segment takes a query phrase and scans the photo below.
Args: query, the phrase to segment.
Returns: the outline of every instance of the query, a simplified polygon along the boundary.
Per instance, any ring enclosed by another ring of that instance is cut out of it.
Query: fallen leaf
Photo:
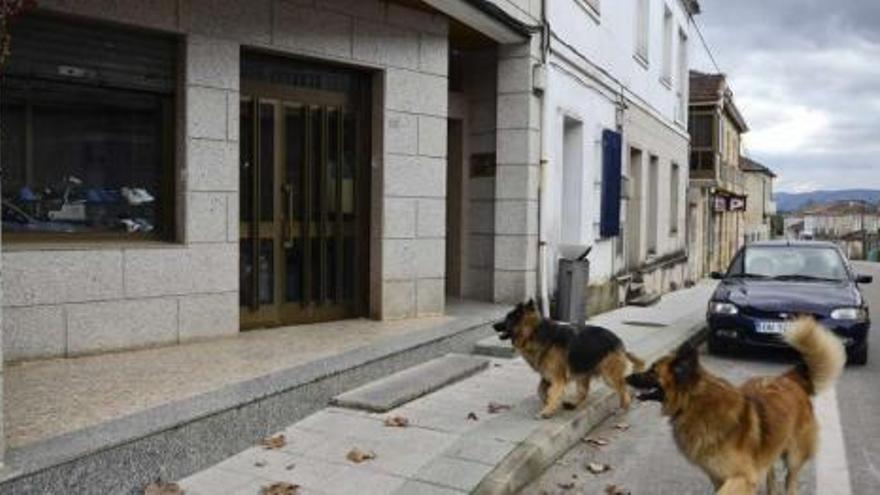
[[[348,453],[346,457],[349,460],[355,463],[361,463],[367,460],[375,459],[377,456],[375,452],[367,452],[355,447],[350,451]]]
[[[567,483],[558,483],[557,485],[560,489],[565,490],[570,490],[574,488],[575,484],[574,482],[569,482]]]
[[[600,448],[609,445],[610,442],[606,439],[602,438],[587,438],[583,439],[583,442],[596,448]]]
[[[615,425],[614,424],[614,428],[619,431],[626,431],[630,429],[630,425],[626,423],[619,423]]]
[[[511,409],[511,406],[507,404],[503,404],[494,402],[490,402],[487,407],[488,414],[496,414],[502,411],[509,410]]]
[[[384,425],[388,427],[406,427],[409,425],[409,421],[406,417],[400,416],[391,416],[384,419]]]
[[[171,482],[164,482],[158,479],[157,481],[148,485],[144,491],[144,495],[183,495],[184,491],[180,488],[178,484]]]
[[[608,495],[630,495],[629,491],[623,488],[613,484],[606,485],[605,494]]]
[[[278,449],[286,445],[286,439],[284,434],[278,434],[273,436],[264,438],[261,442],[261,444],[265,449],[269,450]]]
[[[255,467],[259,467],[261,468],[267,466],[267,462],[264,460],[257,460],[254,464]]]
[[[474,412],[470,412],[469,414],[468,412],[467,419],[470,420],[476,421],[478,420],[478,416]]]
[[[607,464],[591,462],[586,465],[587,470],[593,474],[597,475],[611,470],[611,467]]]
[[[299,485],[283,482],[276,482],[261,488],[261,495],[293,495],[297,493],[299,488]]]

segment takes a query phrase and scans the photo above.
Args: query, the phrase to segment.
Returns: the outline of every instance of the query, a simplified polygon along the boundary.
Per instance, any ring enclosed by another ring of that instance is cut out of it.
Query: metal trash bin
[[[589,261],[586,259],[593,247],[588,247],[581,255],[572,258],[565,256],[565,250],[561,249],[563,256],[559,261],[557,280],[557,291],[556,320],[567,322],[578,325],[583,324],[587,318],[585,290],[589,280]],[[580,246],[578,250],[583,250],[584,246]]]

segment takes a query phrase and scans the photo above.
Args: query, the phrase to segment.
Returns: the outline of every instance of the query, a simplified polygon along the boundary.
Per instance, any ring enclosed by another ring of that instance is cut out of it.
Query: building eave
[[[525,42],[537,28],[529,26],[515,18],[488,0],[421,0],[426,4],[438,11],[487,36],[500,44],[513,44]]]

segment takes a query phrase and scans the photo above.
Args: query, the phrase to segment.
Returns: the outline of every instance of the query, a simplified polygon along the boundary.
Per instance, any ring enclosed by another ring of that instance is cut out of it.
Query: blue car
[[[738,251],[726,274],[713,272],[711,277],[721,281],[710,300],[707,316],[709,330],[708,345],[710,353],[723,353],[731,349],[760,347],[781,349],[788,347],[780,337],[799,314],[811,316],[835,333],[845,345],[849,363],[863,365],[867,363],[870,315],[868,306],[859,289],[859,284],[872,283],[872,277],[856,274],[840,249],[831,242],[805,241],[769,241],[749,244]]]

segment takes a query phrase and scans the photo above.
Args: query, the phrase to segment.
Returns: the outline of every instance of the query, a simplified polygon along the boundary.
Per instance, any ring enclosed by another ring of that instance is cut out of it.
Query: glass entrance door
[[[366,215],[363,172],[360,166],[362,141],[358,116],[349,96],[343,93],[272,88],[256,84],[247,88],[243,85],[240,106],[241,143],[240,176],[241,186],[240,209],[240,299],[243,328],[323,321],[355,317],[363,313],[363,270],[366,265]]]

